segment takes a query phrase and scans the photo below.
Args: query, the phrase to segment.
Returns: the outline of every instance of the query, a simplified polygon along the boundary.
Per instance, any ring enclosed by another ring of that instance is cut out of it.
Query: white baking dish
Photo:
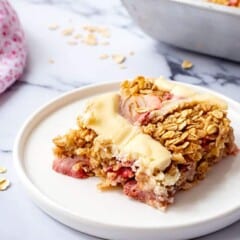
[[[154,38],[161,41],[180,47],[190,50],[237,61],[240,61],[240,8],[229,7],[208,2],[204,0],[122,0],[129,13],[133,18],[142,28],[145,32]]]

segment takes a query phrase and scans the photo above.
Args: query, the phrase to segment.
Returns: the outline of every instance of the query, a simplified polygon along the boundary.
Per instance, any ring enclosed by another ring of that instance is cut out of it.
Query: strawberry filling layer
[[[173,97],[172,93],[166,92],[161,99],[159,96],[153,95],[138,95],[125,98],[123,97],[121,98],[120,107],[120,114],[130,122],[134,124],[140,125],[147,124],[149,117],[150,112],[154,110],[160,110],[162,106],[162,102],[173,99]]]
[[[89,170],[90,168],[88,159],[83,157],[72,157],[74,158],[69,157],[67,158],[59,158],[54,160],[53,164],[53,168],[56,172],[73,177],[78,178],[85,178],[89,177]],[[77,168],[74,168],[74,164],[76,167],[76,164],[79,164]]]
[[[117,171],[109,170],[107,172],[107,179],[111,180],[115,185],[120,184],[125,184],[129,179],[133,179],[135,176],[135,174],[130,167],[120,167]]]
[[[168,196],[161,195],[157,195],[152,191],[147,191],[141,190],[138,186],[138,182],[137,184],[136,180],[130,180],[123,186],[123,190],[124,194],[134,199],[145,203],[149,203],[149,204],[154,206],[158,208],[159,207],[164,207],[168,205],[169,203],[173,202],[173,197],[172,199],[171,194]],[[161,204],[158,203],[161,202]]]

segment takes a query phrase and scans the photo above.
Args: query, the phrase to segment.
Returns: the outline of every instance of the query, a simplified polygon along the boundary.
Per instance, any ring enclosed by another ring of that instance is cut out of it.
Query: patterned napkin
[[[12,8],[7,0],[0,0],[0,95],[4,91],[20,77],[22,73],[26,63],[26,49],[24,35],[18,18],[15,11]]]

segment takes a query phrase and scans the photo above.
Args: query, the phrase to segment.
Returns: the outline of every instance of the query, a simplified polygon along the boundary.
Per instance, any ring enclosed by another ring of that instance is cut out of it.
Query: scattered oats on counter
[[[56,24],[52,24],[48,26],[48,29],[53,31],[58,29],[59,27],[60,26]]]
[[[110,38],[111,34],[109,29],[105,27],[103,27],[87,25],[88,26],[82,26],[82,32],[79,33],[77,32],[76,31],[76,28],[70,27],[62,29],[62,35],[65,36],[71,36],[73,37],[72,38],[76,40],[80,39],[82,40],[81,43],[91,46],[93,46],[98,45],[98,41],[98,37],[102,38]],[[57,30],[59,27],[60,26],[56,24],[52,24],[48,26],[49,30]],[[104,42],[99,43],[99,44],[104,45],[109,45],[109,41],[105,41],[101,40]],[[70,43],[70,45],[76,45],[76,43]],[[73,36],[74,31],[75,32],[77,33]]]
[[[65,36],[71,36],[73,34],[74,30],[71,26],[70,28],[67,28],[62,31],[62,34]]]
[[[186,69],[191,69],[193,66],[192,62],[191,62],[188,60],[184,60],[181,65],[182,68],[188,70]]]
[[[0,174],[6,173],[7,171],[8,170],[4,167],[1,167],[0,165]]]
[[[79,44],[77,43],[81,43],[90,46],[95,46],[99,45],[104,46],[110,45],[110,43],[107,38],[111,38],[111,33],[109,29],[110,28],[91,25],[83,25],[85,26],[81,26],[81,28],[80,32],[75,29],[77,28],[69,27],[65,28],[61,28],[60,30],[63,36],[69,36],[68,40],[66,44],[74,46]],[[98,57],[102,60],[111,58],[115,63],[116,63],[120,65],[120,69],[124,69],[127,67],[122,65],[125,61],[126,61],[127,57],[121,54],[114,54],[110,55],[106,54],[103,54]],[[57,24],[50,24],[48,28],[50,29],[48,30],[56,30],[61,27]],[[53,64],[56,62],[51,58],[48,60],[49,64]],[[130,52],[126,55],[132,56],[135,54],[134,51],[128,51]]]
[[[0,191],[3,191],[7,189],[10,185],[10,181],[9,180],[5,178],[1,178],[0,181]]]
[[[112,57],[113,61],[114,61],[118,64],[123,64],[121,63],[125,62],[126,58],[124,55],[118,54],[113,54]]]

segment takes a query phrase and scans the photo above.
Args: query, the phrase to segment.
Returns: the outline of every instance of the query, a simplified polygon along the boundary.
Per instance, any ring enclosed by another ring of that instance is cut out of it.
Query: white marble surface
[[[120,80],[142,74],[150,76],[156,76],[163,75],[176,80],[204,86],[223,93],[236,100],[240,101],[240,71],[239,64],[184,51],[155,42],[142,33],[140,29],[132,22],[118,0],[32,0],[12,0],[11,2],[19,14],[25,30],[28,43],[29,55],[27,68],[23,77],[12,87],[6,92],[0,96],[0,164],[8,167],[7,177],[11,180],[12,185],[7,192],[0,192],[0,239],[5,240],[57,239],[61,240],[90,239],[96,239],[68,228],[50,218],[37,208],[25,194],[13,168],[12,161],[12,149],[16,133],[26,118],[38,107],[62,93],[77,87],[91,83],[105,81]],[[108,26],[111,30],[112,36],[109,40],[111,44],[107,46],[97,46],[91,47],[81,44],[74,46],[66,44],[67,38],[62,36],[59,31],[49,31],[48,26],[53,23],[68,27],[72,26],[80,32],[81,26],[87,24]],[[235,240],[240,239],[240,221],[227,228],[211,235],[200,238],[202,240],[224,239]],[[124,70],[109,60],[100,60],[99,55],[106,53],[116,53],[127,54],[133,50],[136,55],[127,58]],[[180,65],[183,59],[190,59],[195,65],[193,69],[188,71],[182,70]],[[49,59],[53,59],[55,64],[49,64]]]

